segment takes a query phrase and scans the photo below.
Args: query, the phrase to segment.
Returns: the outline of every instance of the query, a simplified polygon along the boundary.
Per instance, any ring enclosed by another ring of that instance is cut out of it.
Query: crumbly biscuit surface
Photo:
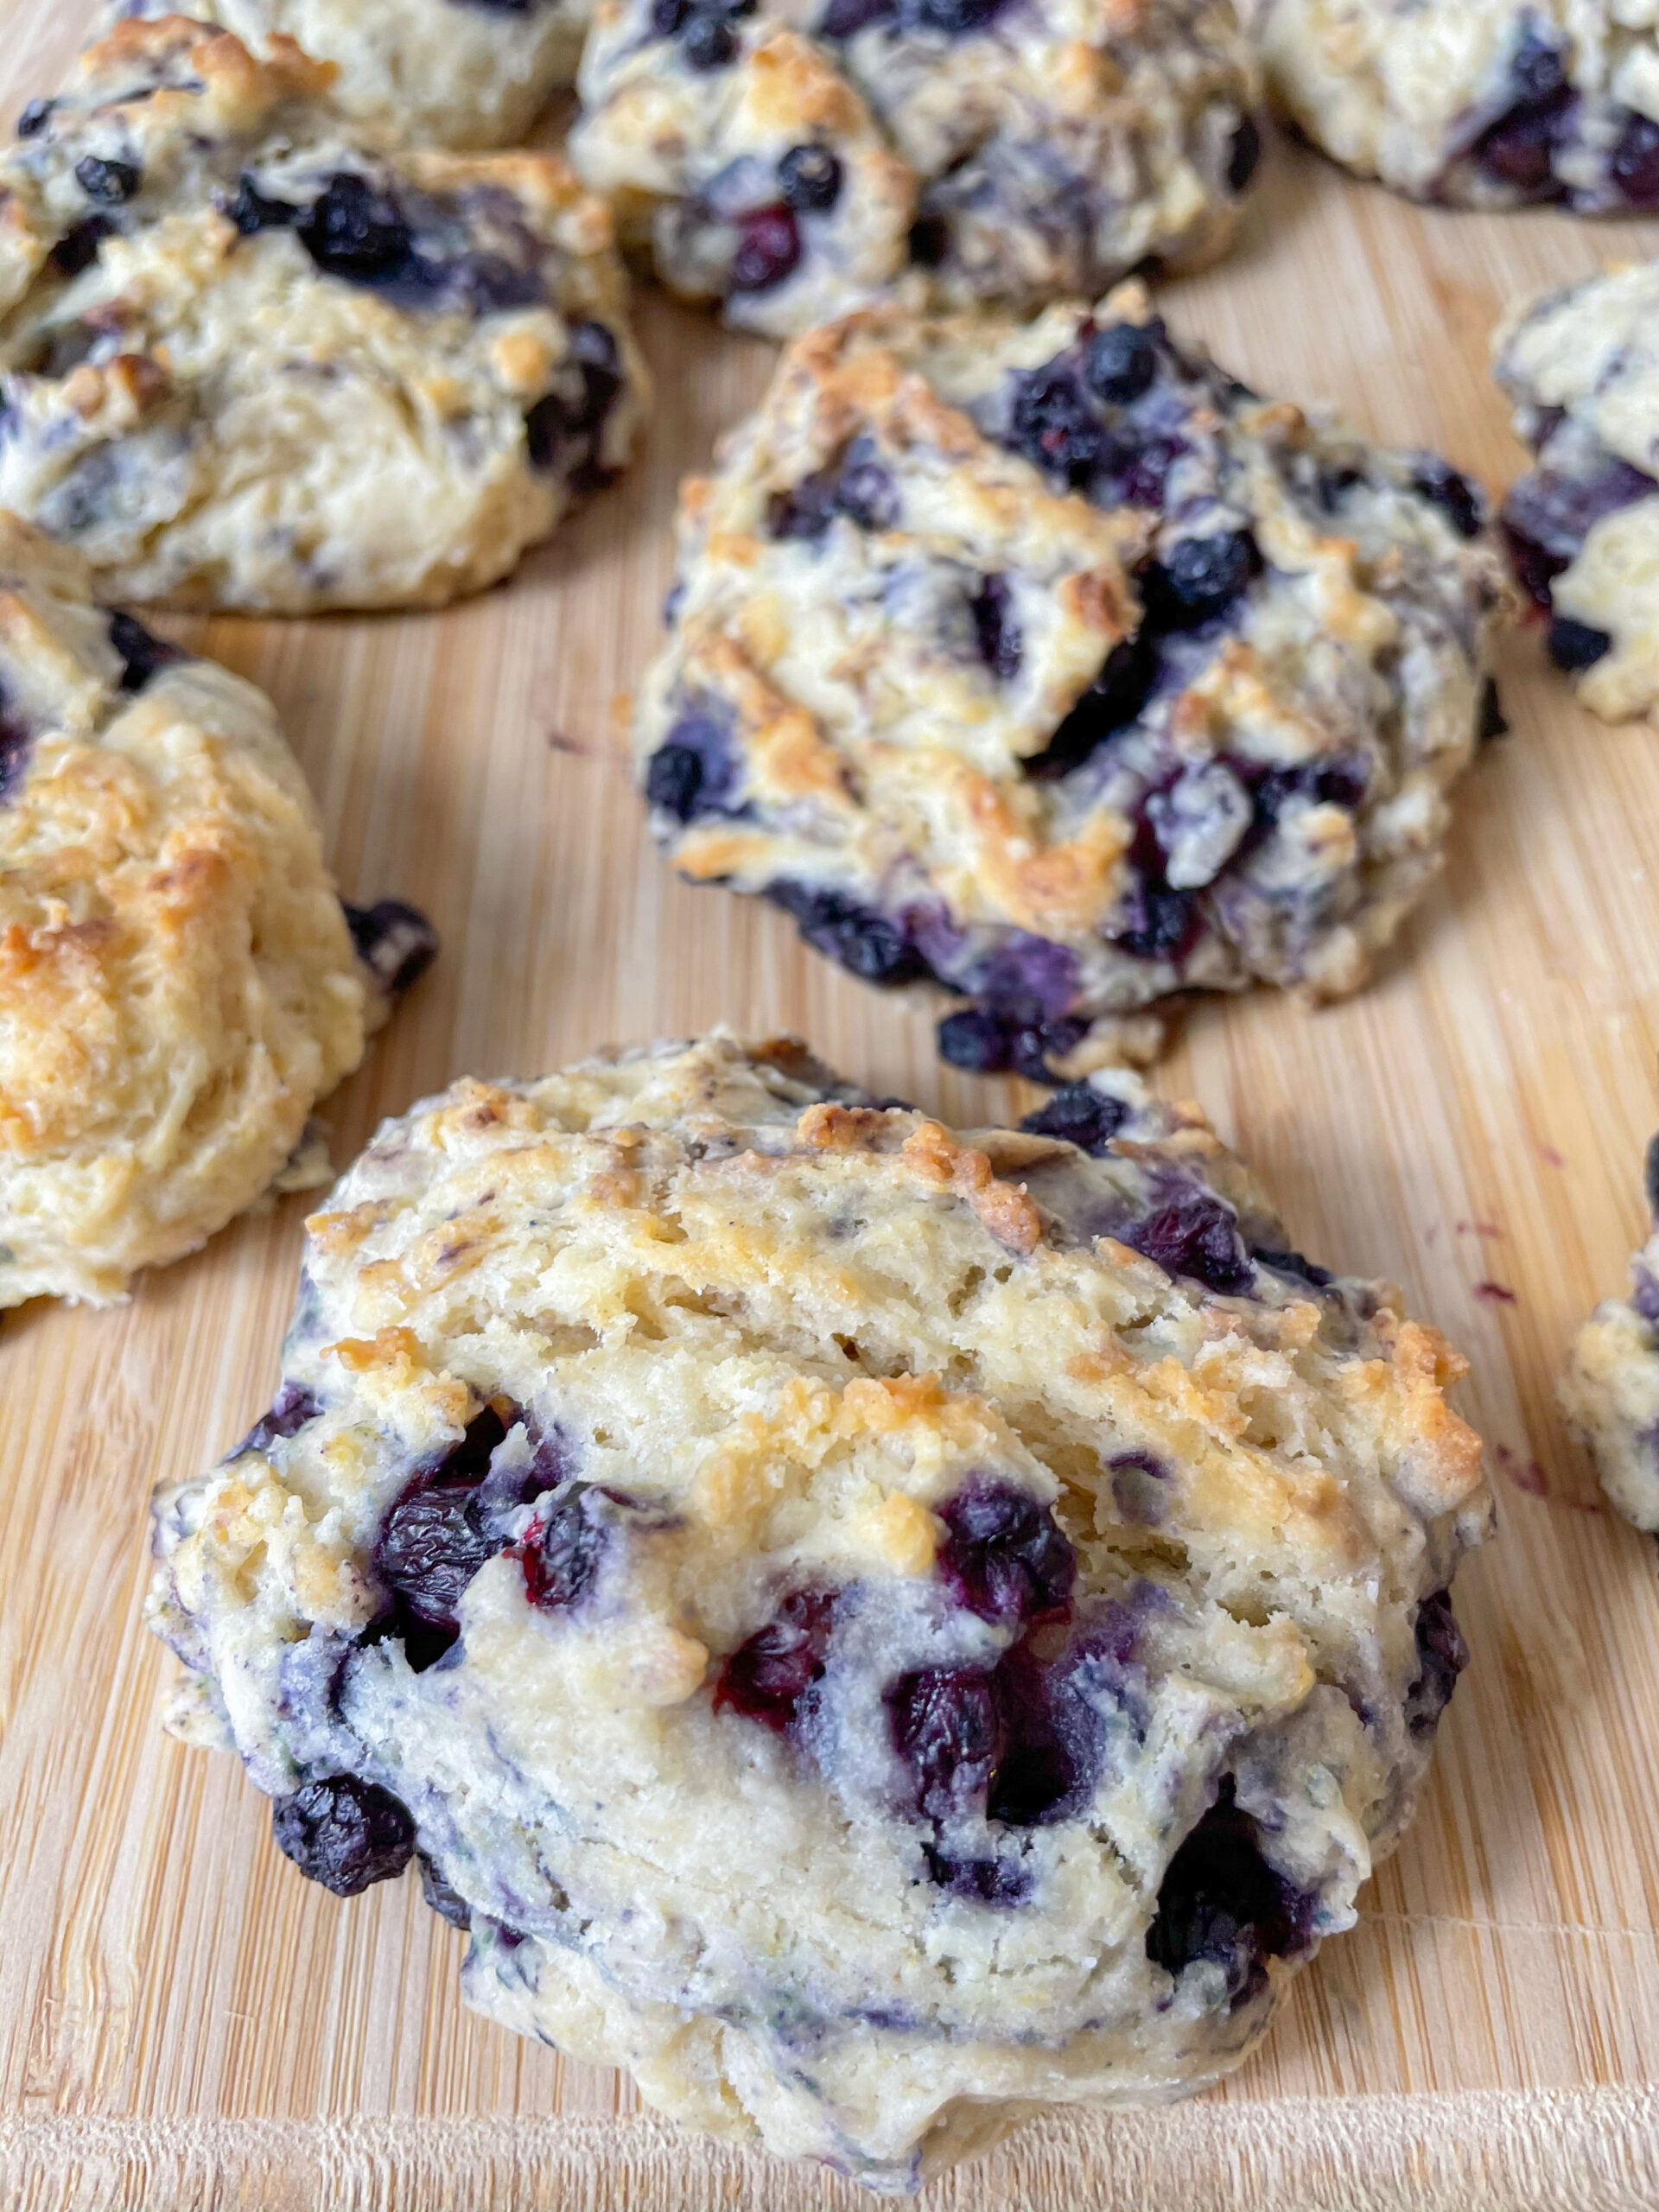
[[[649,243],[663,281],[691,296],[722,298],[729,321],[784,336],[868,302],[908,267],[907,290],[955,307],[994,301],[1021,306],[1102,289],[1144,261],[1195,267],[1229,245],[1260,153],[1255,65],[1230,0],[770,0],[754,14],[687,0],[600,0],[578,81],[584,113],[571,137],[571,156],[591,185],[613,198],[626,232]]]
[[[1659,207],[1659,10],[1649,0],[1262,0],[1255,15],[1270,88],[1287,113],[1314,143],[1347,167],[1419,198],[1489,208],[1554,201],[1584,213],[1638,213]]]
[[[372,155],[346,141],[321,97],[329,76],[283,39],[258,62],[229,34],[174,19],[124,24],[83,57],[69,88],[42,106],[0,167],[0,352],[9,433],[0,450],[0,499],[83,550],[112,595],[275,613],[438,603],[494,581],[629,454],[645,389],[606,211],[550,156]]]
[[[1434,455],[1381,451],[1334,424],[1253,395],[1167,333],[1136,285],[1093,311],[1059,307],[1027,325],[873,312],[797,340],[756,413],[728,437],[713,477],[685,485],[669,643],[642,681],[635,720],[640,768],[659,842],[688,876],[766,893],[795,914],[809,940],[877,982],[932,976],[976,1001],[944,1033],[950,1058],[1052,1079],[1096,1051],[1149,1048],[1143,1013],[1180,991],[1272,982],[1333,997],[1355,988],[1440,866],[1452,786],[1493,720],[1485,640],[1503,589],[1479,493]]]
[[[385,1127],[313,1222],[276,1404],[220,1468],[157,1498],[154,1622],[191,1670],[190,1732],[234,1744],[299,1865],[342,1891],[422,1861],[429,1902],[472,1930],[464,1987],[486,2012],[584,2056],[633,2066],[650,2099],[687,2120],[899,2189],[1046,2100],[1171,2095],[1225,2072],[1262,2032],[1290,1970],[1352,1916],[1355,1890],[1403,1827],[1463,1652],[1444,1592],[1459,1554],[1487,1525],[1478,1441],[1444,1402],[1463,1364],[1382,1285],[1334,1281],[1294,1253],[1250,1179],[1192,1109],[1162,1109],[1122,1075],[1073,1087],[1024,1130],[953,1133],[914,1108],[867,1101],[786,1041],[747,1047],[721,1032],[516,1084],[463,1083]]]
[[[1598,1305],[1576,1338],[1559,1394],[1570,1427],[1590,1452],[1603,1489],[1617,1510],[1638,1528],[1659,1534],[1659,1139],[1646,1155],[1646,1194],[1656,1231],[1630,1261],[1630,1293],[1624,1300],[1609,1299]]]
[[[522,5],[499,5],[496,0],[111,0],[105,18],[109,28],[125,19],[182,15],[232,32],[256,54],[267,52],[274,37],[285,37],[337,72],[327,94],[333,105],[377,144],[475,150],[519,143],[551,94],[573,82],[589,14],[587,0],[525,0]]]
[[[1515,309],[1493,335],[1494,374],[1515,405],[1515,433],[1535,454],[1535,467],[1510,488],[1502,519],[1514,565],[1531,602],[1548,621],[1548,649],[1558,665],[1574,676],[1582,702],[1610,721],[1651,713],[1659,690],[1659,261],[1619,267],[1554,290]]]
[[[0,1307],[47,1293],[101,1302],[120,1295],[133,1271],[187,1253],[262,1194],[297,1148],[313,1106],[362,1058],[368,995],[340,899],[324,865],[315,810],[267,698],[213,663],[188,658],[92,601],[81,557],[0,514]]]

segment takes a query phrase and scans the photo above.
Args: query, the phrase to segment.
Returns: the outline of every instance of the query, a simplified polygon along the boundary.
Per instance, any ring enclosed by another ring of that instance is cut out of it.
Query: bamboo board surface
[[[1512,737],[1490,748],[1465,785],[1449,872],[1369,995],[1315,1016],[1265,995],[1200,1010],[1156,1079],[1169,1094],[1199,1096],[1275,1192],[1303,1249],[1397,1280],[1475,1362],[1460,1403],[1488,1440],[1501,1533],[1458,1581],[1472,1656],[1415,1829],[1363,1895],[1360,1923],[1303,1975],[1265,2049],[1223,2089],[1180,2107],[1044,2120],[929,2192],[935,2206],[1140,2212],[1650,2205],[1659,2202],[1659,1580],[1655,1548],[1612,1518],[1555,1414],[1551,1390],[1572,1329],[1596,1296],[1618,1288],[1641,1224],[1640,1150],[1659,1116],[1659,734],[1580,716],[1529,638],[1510,639],[1499,666]],[[31,1306],[0,1327],[0,2204],[454,2212],[481,2206],[785,2212],[868,2202],[835,2179],[694,2141],[641,2112],[629,2082],[513,2038],[464,2012],[456,1988],[461,1943],[404,1881],[344,1904],[296,1878],[271,1845],[267,1809],[231,1760],[184,1751],[156,1726],[170,1663],[141,1627],[148,1493],[219,1453],[270,1399],[306,1203],[292,1199],[244,1221],[105,1314]],[[537,1072],[607,1041],[733,1022],[799,1029],[849,1076],[971,1121],[1023,1109],[1016,1086],[962,1078],[934,1058],[930,1007],[870,993],[802,949],[781,914],[676,882],[649,850],[628,784],[613,707],[651,650],[667,575],[675,482],[760,389],[771,355],[653,297],[640,310],[660,398],[640,465],[505,588],[439,617],[168,625],[271,690],[321,803],[346,890],[418,898],[444,932],[443,957],[329,1109],[341,1162],[378,1119],[462,1073]],[[1520,464],[1484,366],[1488,328],[1509,298],[1612,255],[1659,251],[1659,224],[1589,226],[1548,213],[1486,219],[1414,209],[1280,144],[1239,251],[1217,270],[1167,288],[1170,317],[1261,390],[1332,399],[1375,435],[1442,448],[1498,487]],[[48,90],[77,42],[81,10],[24,0],[0,14],[0,102]]]

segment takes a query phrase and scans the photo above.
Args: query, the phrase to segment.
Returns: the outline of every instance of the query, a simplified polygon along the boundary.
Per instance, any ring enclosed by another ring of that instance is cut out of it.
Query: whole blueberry
[[[1557,615],[1551,620],[1548,633],[1548,650],[1551,659],[1564,671],[1575,672],[1594,664],[1611,649],[1611,635],[1573,618]]]
[[[1179,539],[1162,561],[1150,563],[1140,580],[1149,619],[1166,631],[1195,627],[1226,611],[1262,566],[1254,535],[1246,528]]]
[[[781,196],[789,206],[802,212],[825,212],[836,205],[842,188],[842,162],[829,148],[804,143],[791,148],[779,160],[777,175]]]
[[[801,246],[794,214],[787,206],[756,211],[744,219],[731,270],[731,284],[737,292],[754,292],[770,289],[784,281],[799,263]]]
[[[969,1007],[953,1013],[941,1020],[937,1032],[939,1053],[948,1063],[969,1071],[987,1074],[1003,1072],[1009,1066],[1010,1039],[1005,1025],[995,1013],[981,1007]]]
[[[387,282],[407,272],[412,256],[412,237],[396,196],[356,172],[339,172],[296,226],[297,234],[319,268],[332,275],[359,283]]]
[[[17,137],[26,139],[35,137],[46,128],[56,103],[49,98],[38,98],[29,101],[20,112],[16,128]]]
[[[307,1784],[273,1803],[272,1827],[276,1845],[307,1876],[342,1897],[356,1895],[372,1884],[403,1874],[415,1849],[415,1826],[405,1807],[386,1789],[347,1773]]]
[[[75,178],[87,197],[103,205],[119,205],[131,198],[141,182],[141,170],[134,163],[89,155],[76,162]]]
[[[1067,370],[1051,366],[1020,377],[1011,416],[1012,437],[1016,448],[1038,468],[1059,476],[1074,486],[1084,482],[1099,467],[1107,444],[1105,430],[1089,405],[1075,377]]]
[[[1155,379],[1158,364],[1158,346],[1154,328],[1127,322],[1114,322],[1096,331],[1090,341],[1084,357],[1084,378],[1090,390],[1103,401],[1113,404],[1128,404],[1143,394]]]

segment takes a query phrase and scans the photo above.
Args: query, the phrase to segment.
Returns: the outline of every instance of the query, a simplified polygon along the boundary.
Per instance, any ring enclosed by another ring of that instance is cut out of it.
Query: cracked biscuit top
[[[1271,90],[1286,112],[1315,144],[1351,168],[1417,198],[1488,208],[1555,202],[1580,213],[1637,214],[1659,209],[1659,8],[1648,0],[1260,0],[1255,22]]]
[[[1160,2097],[1216,2078],[1253,2044],[1293,1967],[1352,1916],[1355,1891],[1406,1822],[1463,1655],[1446,1586],[1488,1518],[1478,1440],[1445,1402],[1463,1363],[1382,1284],[1335,1279],[1304,1257],[1195,1108],[1163,1108],[1122,1072],[1071,1087],[1021,1128],[955,1133],[915,1107],[867,1099],[786,1040],[746,1046],[721,1031],[516,1083],[463,1082],[384,1128],[313,1221],[275,1405],[219,1468],[157,1498],[154,1623],[190,1670],[178,1725],[236,1749],[275,1804],[276,1840],[304,1871],[345,1895],[419,1860],[428,1901],[471,1932],[466,1993],[491,2015],[585,2057],[632,2066],[648,2098],[684,2120],[900,2189],[1045,2099]]]
[[[1511,560],[1529,601],[1547,622],[1547,649],[1557,665],[1574,677],[1581,702],[1610,721],[1650,713],[1659,696],[1659,261],[1618,267],[1553,290],[1516,308],[1493,334],[1494,377],[1515,404],[1514,432],[1535,456],[1535,467],[1511,486],[1502,505],[1502,523]]]
[[[256,53],[269,53],[273,38],[286,37],[335,72],[328,89],[329,102],[358,130],[379,145],[480,149],[519,143],[551,94],[573,82],[590,10],[587,0],[111,0],[104,19],[108,29],[126,19],[185,16],[229,31]]]
[[[93,603],[83,559],[0,512],[0,1308],[48,1293],[101,1303],[120,1295],[134,1271],[188,1253],[265,1191],[300,1150],[313,1105],[358,1063],[386,1003],[429,959],[434,940],[421,917],[394,902],[344,910],[324,862],[316,811],[268,699],[250,683],[154,636],[133,618]],[[286,1187],[327,1179],[314,1141],[289,1167]]]
[[[906,270],[906,291],[957,307],[991,301],[1021,306],[1099,291],[1143,262],[1195,268],[1230,244],[1261,152],[1255,65],[1230,0],[600,0],[578,78],[583,113],[570,138],[571,158],[588,182],[612,199],[626,239],[650,248],[662,281],[688,296],[719,300],[735,325],[783,337],[868,302]]]
[[[875,982],[932,976],[974,1001],[941,1032],[949,1058],[1052,1080],[1109,1052],[1154,1050],[1157,1007],[1179,992],[1271,982],[1332,997],[1353,989],[1440,866],[1452,786],[1497,717],[1486,670],[1487,634],[1503,588],[1479,493],[1437,455],[1379,449],[1329,421],[1256,396],[1167,332],[1137,285],[1093,311],[1058,307],[1032,322],[912,319],[892,308],[849,319],[791,345],[757,412],[727,438],[712,477],[685,484],[668,642],[640,684],[635,735],[654,831],[680,871],[777,899],[812,943]]]
[[[627,459],[645,389],[606,211],[555,157],[372,154],[347,141],[322,98],[331,75],[280,38],[262,63],[230,35],[172,18],[123,24],[81,58],[68,89],[25,112],[19,140],[0,162],[0,500],[83,550],[111,593],[139,600],[276,613],[439,603],[503,575],[582,493],[607,480]]]

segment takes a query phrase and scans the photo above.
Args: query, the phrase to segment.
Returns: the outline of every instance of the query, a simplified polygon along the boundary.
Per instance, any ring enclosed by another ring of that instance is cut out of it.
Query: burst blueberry
[[[1260,129],[1254,118],[1246,115],[1237,126],[1230,146],[1225,174],[1228,188],[1235,194],[1242,194],[1255,175],[1262,156],[1262,144]]]
[[[80,159],[75,166],[75,179],[87,197],[105,206],[120,205],[131,198],[139,188],[142,172],[137,164],[116,159],[89,155]]]
[[[1096,1156],[1103,1155],[1129,1113],[1124,1103],[1081,1080],[1064,1086],[1041,1108],[1025,1116],[1019,1126],[1027,1132],[1063,1139]]]
[[[604,1515],[605,1494],[592,1486],[573,1482],[563,1486],[543,1510],[524,1540],[522,1555],[526,1587],[531,1602],[546,1611],[572,1610],[588,1596],[595,1585],[611,1535]]]
[[[1443,1589],[1426,1596],[1419,1606],[1414,1630],[1420,1671],[1407,1695],[1405,1711],[1408,1727],[1414,1737],[1432,1734],[1452,1697],[1458,1678],[1468,1663],[1468,1650],[1452,1611],[1449,1592]]]
[[[1077,1569],[1073,1548],[1055,1521],[1052,1507],[1009,1483],[991,1480],[967,1486],[938,1510],[948,1533],[937,1554],[937,1570],[956,1602],[988,1621],[1023,1629],[1065,1618]]]
[[[1106,443],[1105,431],[1084,397],[1075,377],[1069,371],[1051,366],[1019,378],[1010,426],[1014,446],[1036,467],[1075,486],[1084,482],[1101,463]]]
[[[962,1668],[921,1669],[901,1675],[885,1693],[894,1748],[907,1774],[916,1809],[926,1818],[943,1821],[961,1816],[983,1801],[1002,1745],[1002,1727],[995,1681],[988,1671]]]
[[[1022,633],[1012,613],[1012,594],[1007,578],[998,574],[982,577],[969,603],[980,657],[992,674],[1001,681],[1008,681],[1018,674],[1023,656]]]
[[[729,1710],[782,1733],[797,1725],[804,1701],[824,1672],[833,1624],[835,1592],[808,1588],[792,1593],[783,1601],[773,1618],[726,1657],[721,1666],[714,1694],[715,1711]]]
[[[1254,1266],[1240,1234],[1235,1210],[1199,1182],[1181,1182],[1144,1217],[1119,1229],[1118,1239],[1156,1262],[1173,1276],[1191,1276],[1221,1295],[1246,1295],[1254,1287]]]
[[[159,668],[187,658],[181,648],[153,634],[137,618],[118,610],[109,617],[110,640],[124,663],[119,688],[130,693],[142,690]]]
[[[1173,1976],[1199,1961],[1221,1967],[1230,2002],[1235,2008],[1260,1993],[1268,1981],[1266,1961],[1306,1948],[1307,1901],[1265,1862],[1256,1824],[1236,1807],[1234,1783],[1230,1777],[1223,1781],[1215,1802],[1182,1842],[1166,1868],[1146,1941],[1147,1957]]]

